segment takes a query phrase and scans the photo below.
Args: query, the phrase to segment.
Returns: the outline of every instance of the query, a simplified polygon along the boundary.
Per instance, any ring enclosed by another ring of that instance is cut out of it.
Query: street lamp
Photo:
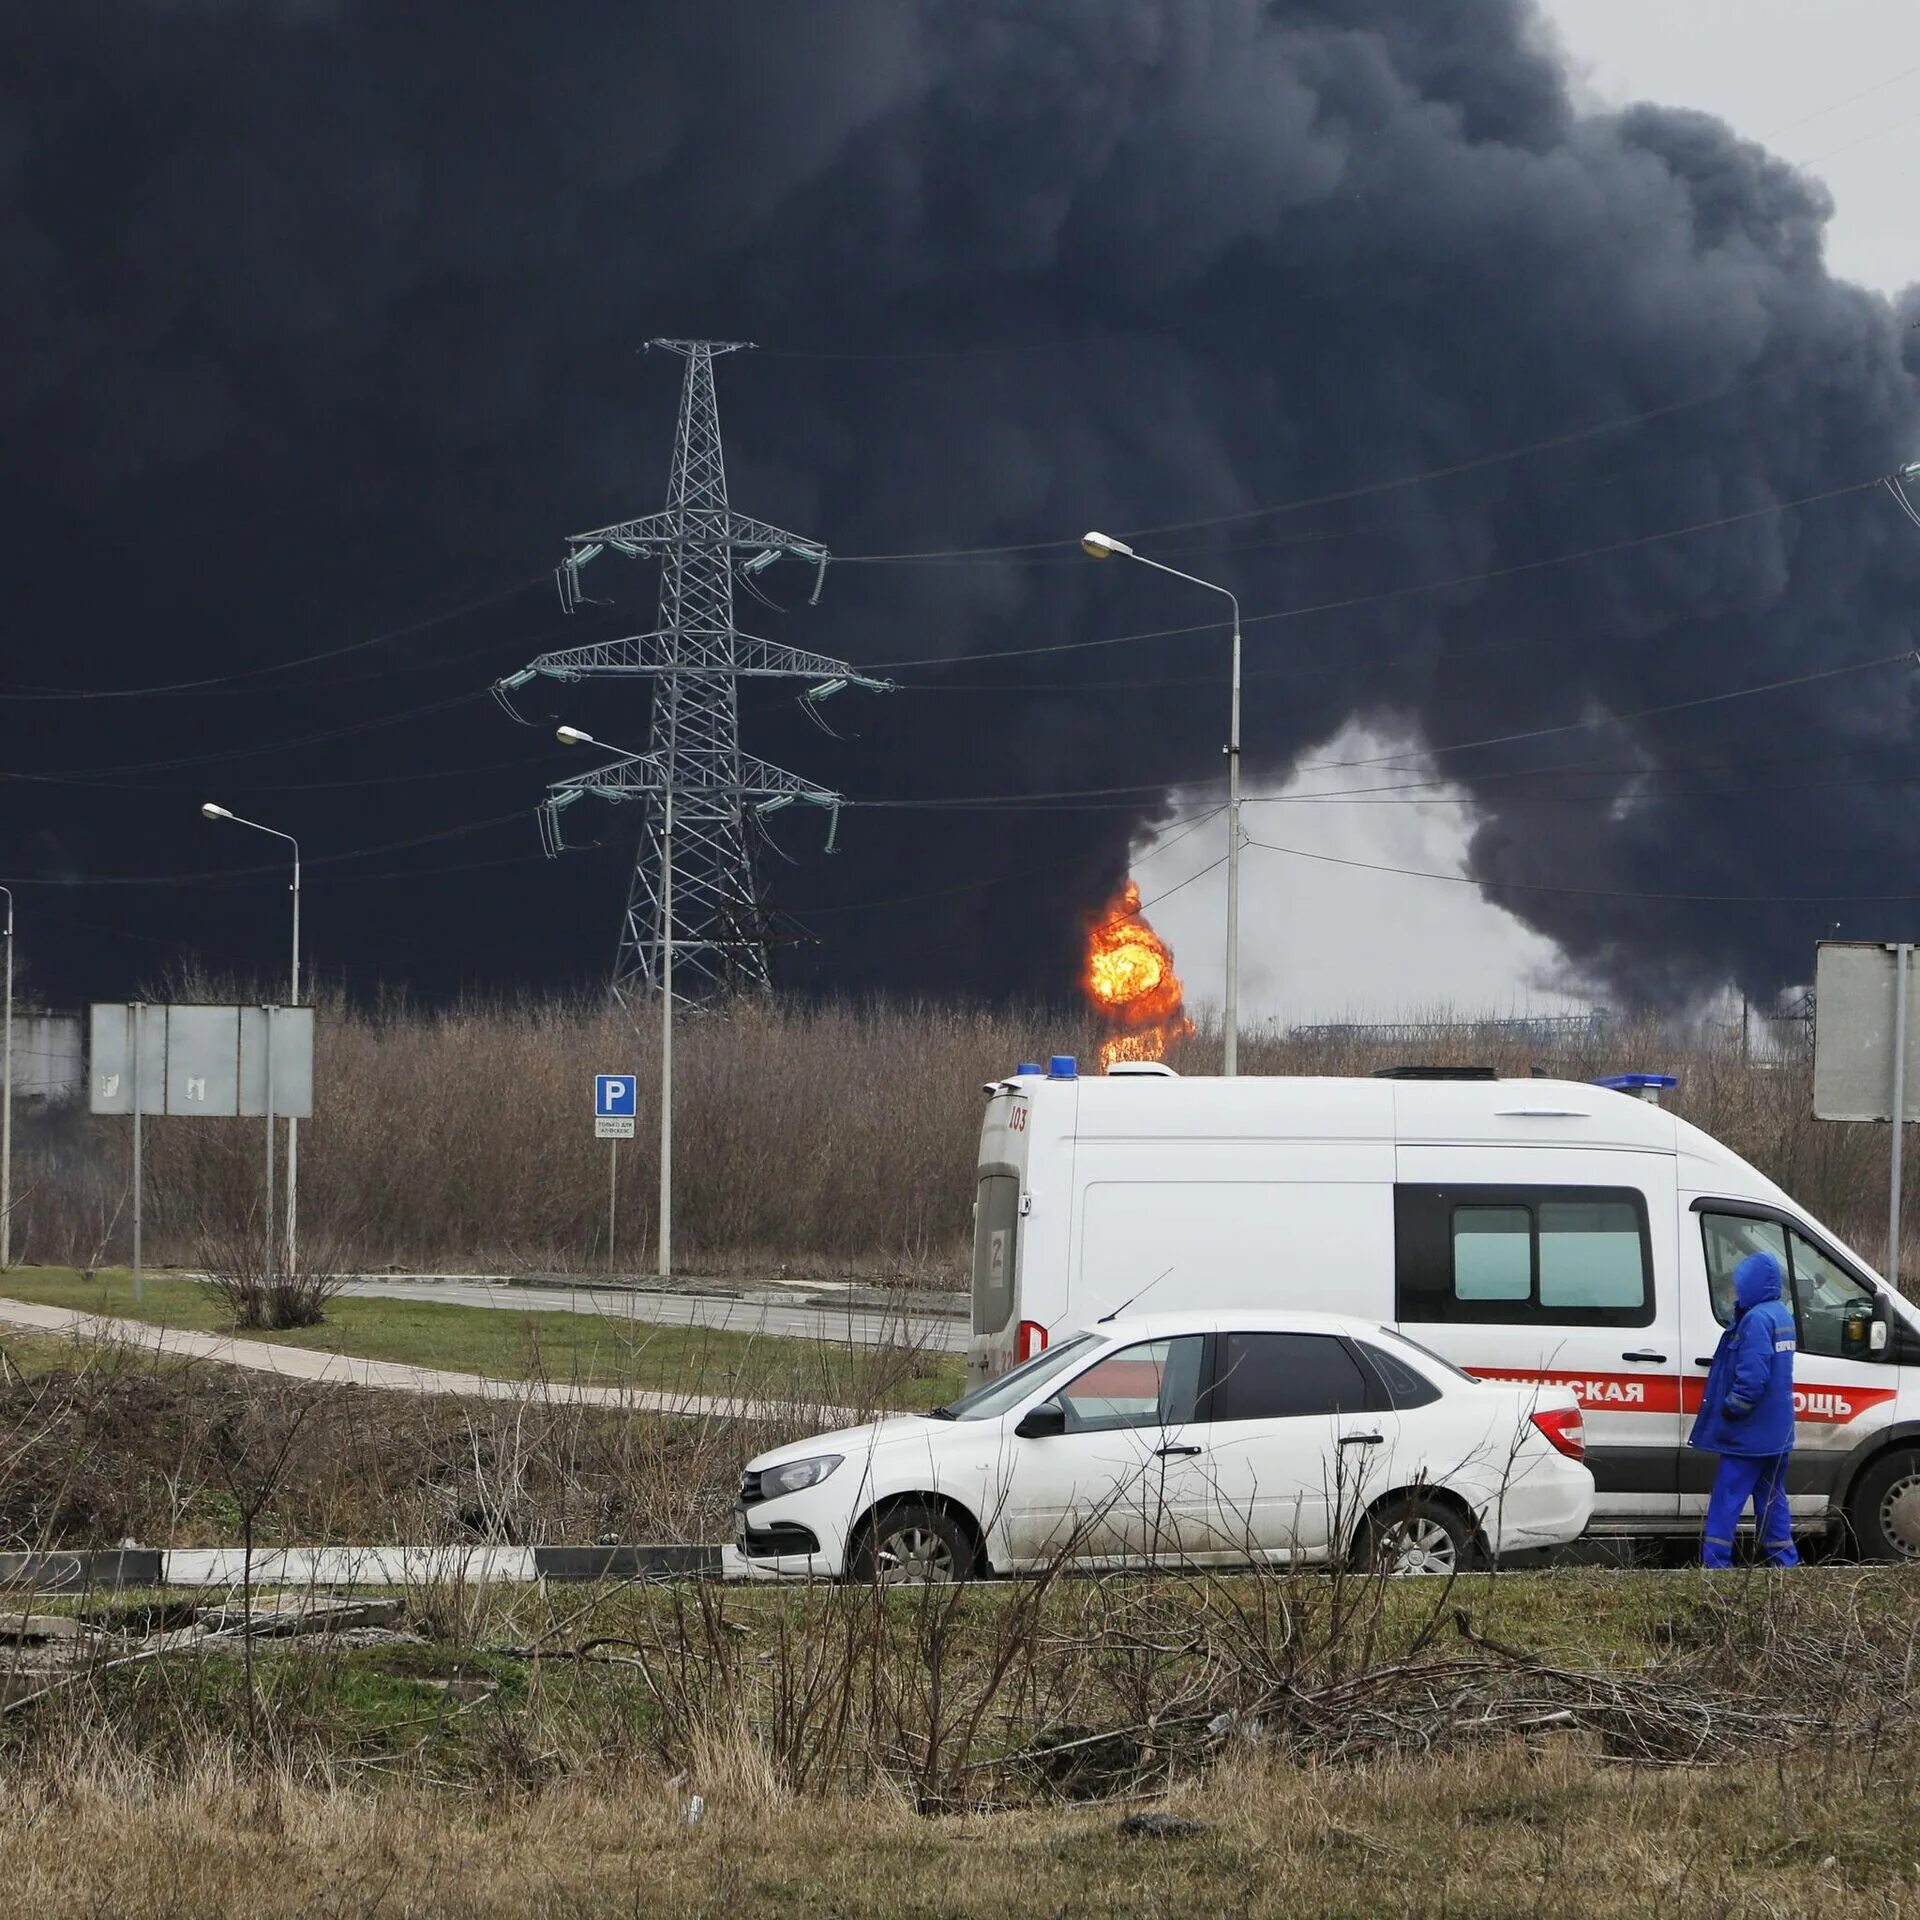
[[[209,820],[226,821],[282,839],[293,848],[291,892],[292,906],[292,931],[290,979],[290,1006],[300,1005],[300,858],[298,841],[295,836],[238,815],[214,802],[203,803],[200,811]],[[297,1120],[290,1114],[287,1119],[286,1255],[289,1277],[295,1269],[297,1205]],[[273,1139],[269,1118],[267,1178],[269,1238],[272,1231]],[[267,1043],[272,1049],[271,1027]]]
[[[1228,1078],[1237,1074],[1237,1036],[1240,815],[1241,622],[1238,598],[1228,589],[1138,553],[1133,547],[1101,532],[1091,530],[1081,537],[1083,550],[1096,560],[1119,556],[1227,597],[1232,608],[1231,694],[1228,757],[1228,796],[1227,909],[1223,1071]]]
[[[672,896],[673,787],[670,780],[664,780],[661,867],[661,1059],[659,1168],[660,1182],[657,1272],[662,1280],[672,1277],[672,977],[674,939]],[[564,746],[593,745],[618,754],[630,762],[642,762],[648,757],[595,739],[591,734],[566,724],[556,728],[556,737]]]
[[[5,941],[6,945],[5,986],[4,1092],[0,1094],[0,1270],[11,1270],[11,1210],[12,1206],[11,1141],[13,1114],[13,1076],[12,1072],[13,1026],[14,924],[12,889],[0,887],[0,893],[6,896]]]

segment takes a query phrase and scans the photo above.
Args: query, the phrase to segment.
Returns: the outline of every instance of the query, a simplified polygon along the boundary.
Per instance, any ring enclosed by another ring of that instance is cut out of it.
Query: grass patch
[[[1810,1915],[1903,1909],[1920,1811],[1920,1739],[1902,1666],[1920,1587],[1906,1572],[1815,1569],[1793,1578],[1588,1570],[1372,1585],[1347,1630],[1332,1627],[1327,1579],[1074,1582],[1048,1592],[978,1739],[952,1774],[1092,1714],[1112,1728],[1144,1715],[1167,1734],[1269,1662],[1305,1694],[1345,1686],[1348,1714],[1386,1714],[1377,1741],[1343,1761],[1313,1754],[1313,1721],[1278,1712],[1261,1735],[1220,1739],[1140,1795],[1088,1804],[1020,1774],[929,1818],[903,1790],[935,1725],[994,1672],[1008,1623],[1036,1604],[1032,1582],[971,1589],[950,1612],[914,1593],[839,1601],[818,1592],[607,1589],[406,1596],[401,1643],[272,1642],[257,1647],[251,1696],[232,1646],[109,1674],[2,1726],[10,1783],[0,1833],[20,1911],[147,1917],[305,1911],[833,1916],[1182,1915]],[[1428,1637],[1435,1610],[1522,1650],[1505,1683],[1524,1692],[1559,1658],[1600,1679],[1581,1722],[1488,1736],[1477,1699],[1433,1717],[1460,1680],[1461,1636]],[[1714,1761],[1625,1759],[1606,1705],[1608,1677],[1686,1697],[1749,1728]],[[850,1743],[844,1768],[807,1772],[841,1713],[881,1715],[889,1737]],[[817,1697],[842,1631],[869,1649],[856,1689]],[[1198,1824],[1171,1837],[1129,1837],[1119,1823],[1143,1799]],[[1649,1653],[1663,1621],[1709,1629],[1701,1648]],[[1394,1746],[1390,1717],[1420,1710],[1436,1740]]]
[[[249,1331],[244,1338],[510,1380],[570,1381],[675,1391],[917,1407],[942,1405],[964,1389],[960,1355],[857,1348],[841,1343],[676,1327],[559,1310],[511,1310],[345,1295],[331,1302],[322,1326],[278,1331]],[[89,1277],[69,1268],[17,1269],[5,1276],[0,1292],[10,1297],[184,1330],[231,1334],[231,1319],[201,1281],[148,1275],[137,1303],[128,1272],[104,1269]]]

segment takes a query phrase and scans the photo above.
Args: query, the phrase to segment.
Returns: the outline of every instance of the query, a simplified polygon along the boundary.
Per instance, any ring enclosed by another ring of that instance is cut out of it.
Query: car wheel
[[[1474,1542],[1469,1524],[1450,1506],[1416,1494],[1404,1494],[1385,1500],[1364,1518],[1356,1542],[1355,1563],[1364,1570],[1398,1576],[1435,1575],[1450,1577],[1467,1570]]]
[[[852,1566],[857,1579],[884,1585],[943,1585],[968,1578],[974,1569],[977,1548],[968,1530],[947,1512],[917,1501],[897,1504],[876,1515],[867,1526]]]
[[[1866,1468],[1846,1508],[1848,1524],[1859,1554],[1866,1559],[1895,1562],[1920,1562],[1920,1452],[1905,1450],[1890,1453]]]

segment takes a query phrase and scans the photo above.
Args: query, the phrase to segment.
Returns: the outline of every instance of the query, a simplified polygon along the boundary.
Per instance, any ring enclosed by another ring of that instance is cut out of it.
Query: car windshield
[[[943,1417],[964,1420],[991,1419],[1018,1404],[1031,1393],[1085,1358],[1104,1336],[1084,1332],[1054,1348],[1050,1348],[1014,1370],[969,1392],[940,1412]]]
[[[1426,1346],[1393,1328],[1383,1326],[1378,1330],[1385,1338],[1418,1354],[1423,1360],[1453,1379],[1481,1385],[1475,1378]]]

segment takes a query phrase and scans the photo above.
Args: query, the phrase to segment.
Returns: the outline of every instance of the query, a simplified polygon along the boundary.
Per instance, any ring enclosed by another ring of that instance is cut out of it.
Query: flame
[[[1142,916],[1139,886],[1131,878],[1089,926],[1083,985],[1096,1011],[1116,1031],[1100,1048],[1103,1070],[1118,1062],[1161,1061],[1171,1041],[1194,1031],[1183,1005],[1183,991],[1171,950]]]

